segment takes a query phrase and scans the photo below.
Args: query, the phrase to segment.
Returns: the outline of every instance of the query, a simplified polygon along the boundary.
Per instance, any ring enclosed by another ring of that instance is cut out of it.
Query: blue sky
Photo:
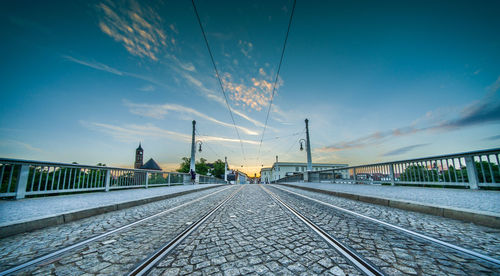
[[[2,1],[0,12],[1,34],[4,39],[0,46],[0,92],[0,157],[95,164],[101,161],[109,165],[132,167],[134,159],[134,151],[141,140],[147,158],[153,157],[166,170],[177,168],[182,156],[189,156],[191,121],[196,120],[204,151],[198,155],[211,161],[228,157],[230,166],[252,173],[272,164],[277,154],[281,161],[305,161],[305,153],[299,151],[298,139],[304,138],[304,119],[309,117],[313,161],[359,164],[491,148],[500,146],[500,17],[500,3],[496,1],[298,1],[267,127],[259,155],[259,146],[293,1],[203,1],[196,2],[234,117],[242,142],[238,138],[219,86],[190,1]]]

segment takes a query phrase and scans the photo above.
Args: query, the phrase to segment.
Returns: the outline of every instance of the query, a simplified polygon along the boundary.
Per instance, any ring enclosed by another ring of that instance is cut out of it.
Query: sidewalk
[[[220,186],[220,184],[203,184],[201,185],[187,185],[164,187],[160,187],[145,189],[133,189],[119,190],[107,192],[98,192],[36,198],[30,198],[19,200],[0,200],[0,237],[11,235],[64,223],[112,211],[123,209],[189,193]]]
[[[380,205],[384,205],[396,208],[425,213],[471,222],[496,228],[500,228],[500,191],[475,190],[463,189],[437,188],[390,186],[359,184],[307,183],[283,183],[285,185],[297,188],[319,192]]]

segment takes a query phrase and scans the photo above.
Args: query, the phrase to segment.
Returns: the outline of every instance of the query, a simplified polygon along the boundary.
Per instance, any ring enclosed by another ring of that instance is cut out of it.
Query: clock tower
[[[139,144],[139,146],[136,150],[135,162],[134,167],[135,169],[139,169],[143,164],[143,150],[141,146],[141,144]]]

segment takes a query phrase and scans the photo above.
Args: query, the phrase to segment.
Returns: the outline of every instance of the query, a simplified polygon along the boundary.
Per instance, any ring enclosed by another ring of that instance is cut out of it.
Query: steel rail
[[[260,184],[259,186],[274,199],[282,205],[303,222],[326,241],[326,242],[332,246],[343,256],[350,261],[353,265],[359,269],[366,275],[372,276],[379,275],[386,275],[378,268],[372,264],[368,261],[362,256],[354,250],[350,248],[328,233],[315,224],[306,217],[289,205],[280,199],[277,195],[265,188]]]
[[[468,255],[485,260],[496,265],[500,265],[500,260],[494,258],[487,255],[476,252],[438,239],[410,230],[367,216],[332,204],[316,199],[273,185],[272,187],[298,196],[321,204],[355,216],[383,225],[402,232],[412,236],[418,237],[425,240],[447,247]]]
[[[42,262],[56,257],[66,253],[77,249],[82,247],[87,244],[92,242],[103,238],[107,236],[121,231],[154,218],[165,214],[199,201],[231,188],[233,187],[228,187],[223,189],[201,197],[191,201],[182,204],[172,208],[168,209],[147,217],[125,225],[82,241],[47,254],[34,259],[6,270],[0,272],[0,276],[7,275],[37,264]]]
[[[147,274],[160,260],[169,253],[180,243],[186,238],[220,208],[238,193],[243,187],[242,185],[238,190],[235,191],[197,221],[189,226],[185,230],[168,242],[166,243],[154,253],[150,256],[145,259],[130,272],[127,274],[128,276],[143,275]]]

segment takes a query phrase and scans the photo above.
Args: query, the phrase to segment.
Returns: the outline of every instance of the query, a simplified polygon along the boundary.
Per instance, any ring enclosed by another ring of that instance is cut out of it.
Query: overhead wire
[[[195,4],[194,0],[191,0],[197,20],[199,24],[206,46],[210,56],[211,61],[213,65],[218,81],[220,87],[222,92],[232,121],[238,138],[240,141],[241,150],[244,158],[245,161],[246,159],[244,149],[243,147],[243,143],[238,130],[235,123],[234,116],[230,107],[225,90],[224,89],[220,75],[218,70],[210,47],[200,18]]]
[[[285,153],[285,155],[288,154],[293,147],[295,144],[296,146],[297,141],[298,143],[301,138],[301,136],[299,136],[295,142],[291,145]],[[306,131],[305,127],[302,132],[299,134],[304,134]]]
[[[203,146],[205,146],[214,153],[217,157],[217,158],[222,160],[223,158],[212,148],[211,147],[209,143],[208,144],[206,139],[205,141],[203,138],[200,137],[209,137],[206,135],[201,134],[197,131],[199,130],[195,130],[195,131],[203,142]]]
[[[277,83],[279,79],[279,75],[284,55],[288,38],[292,21],[296,4],[296,0],[294,0],[289,21],[287,30],[283,46],[279,63],[277,71],[275,80],[273,86],[270,102],[268,110],[266,117],[265,123],[260,142],[259,147],[258,157],[257,160],[261,159],[260,158],[260,154],[262,143],[265,133],[267,126],[270,113],[273,101]]]

